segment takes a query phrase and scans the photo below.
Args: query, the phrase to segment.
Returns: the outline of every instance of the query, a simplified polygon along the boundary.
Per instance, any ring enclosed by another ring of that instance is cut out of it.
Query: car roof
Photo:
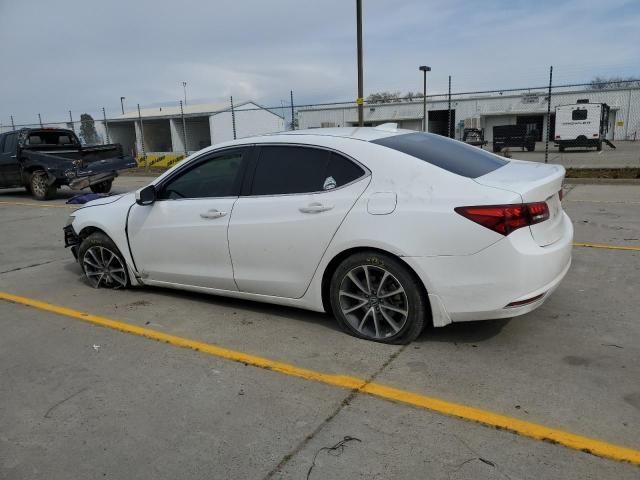
[[[377,127],[346,127],[324,128],[315,128],[299,130],[280,132],[263,135],[263,137],[276,136],[316,136],[348,138],[365,141],[371,141],[386,137],[409,133],[415,133],[414,130],[399,129],[393,124],[385,124]]]

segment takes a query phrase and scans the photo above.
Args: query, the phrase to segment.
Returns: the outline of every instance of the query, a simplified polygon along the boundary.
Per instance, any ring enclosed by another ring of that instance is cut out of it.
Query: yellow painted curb
[[[599,244],[579,242],[574,242],[573,245],[578,247],[582,247],[602,249],[618,250],[631,251],[640,251],[640,246],[624,246],[603,244]]]
[[[525,437],[560,444],[569,448],[605,458],[640,465],[640,451],[571,433],[477,408],[440,399],[405,390],[374,383],[356,377],[324,373],[206,343],[181,337],[56,305],[0,291],[0,300],[14,303],[65,316],[123,332],[140,336],[181,347],[191,349],[221,358],[281,373],[287,375],[364,393],[377,397],[421,408],[500,429],[507,430]]]

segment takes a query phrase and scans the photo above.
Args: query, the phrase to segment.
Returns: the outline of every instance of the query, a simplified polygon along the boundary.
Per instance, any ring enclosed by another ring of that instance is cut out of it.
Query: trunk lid
[[[559,195],[565,175],[565,169],[560,165],[552,165],[514,160],[510,160],[508,164],[474,180],[478,183],[490,187],[514,192],[520,195],[524,203],[545,201],[549,208],[549,219],[529,227],[534,240],[541,246],[550,245],[563,237],[563,211]]]

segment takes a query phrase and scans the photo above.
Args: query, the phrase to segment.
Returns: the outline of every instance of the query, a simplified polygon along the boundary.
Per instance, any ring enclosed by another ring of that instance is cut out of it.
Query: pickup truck
[[[0,134],[0,188],[8,188],[23,187],[38,200],[46,200],[54,196],[57,189],[65,184],[74,189],[90,188],[94,193],[108,193],[111,189],[113,179],[118,176],[119,171],[135,167],[137,162],[130,156],[124,156],[120,144],[83,146],[72,130],[53,128],[29,128]]]

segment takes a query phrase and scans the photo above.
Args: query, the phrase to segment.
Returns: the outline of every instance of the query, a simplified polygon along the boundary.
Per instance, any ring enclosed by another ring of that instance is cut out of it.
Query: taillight
[[[455,211],[466,218],[485,227],[505,236],[518,229],[545,221],[549,218],[549,209],[546,202],[533,202],[535,203],[499,205],[456,207]]]

